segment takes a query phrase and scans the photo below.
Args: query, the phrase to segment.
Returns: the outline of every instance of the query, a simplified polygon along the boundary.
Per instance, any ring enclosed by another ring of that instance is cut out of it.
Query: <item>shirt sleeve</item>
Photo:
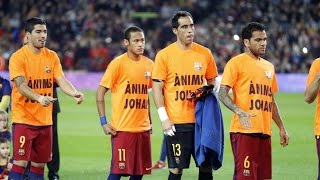
[[[25,76],[25,71],[23,67],[24,67],[23,62],[24,64],[24,60],[23,57],[15,53],[10,57],[9,64],[9,68],[10,80],[12,80],[17,77],[20,76]]]
[[[306,86],[309,86],[311,83],[315,78],[315,77],[319,71],[320,67],[319,69],[319,60],[315,60],[312,64],[309,71],[308,77],[306,82]]]
[[[229,60],[224,69],[223,75],[222,76],[221,83],[222,85],[226,85],[232,88],[235,84],[238,78],[238,71],[237,64],[233,61],[235,60]]]
[[[212,79],[218,76],[218,73],[216,64],[213,56],[211,51],[208,49],[207,61],[208,63],[205,77],[207,78],[205,79]]]
[[[60,76],[64,76],[63,69],[62,71],[62,66],[60,62],[60,60],[57,54],[58,53],[53,52],[53,58],[52,56],[54,63],[54,79],[56,79],[60,77]]]
[[[167,76],[167,69],[165,60],[166,58],[162,51],[161,51],[156,55],[155,62],[153,68],[152,75],[152,79],[166,80]]]
[[[119,63],[112,61],[108,66],[104,74],[100,83],[100,85],[105,87],[111,89],[113,88],[115,83],[117,82],[120,71],[119,67]]]

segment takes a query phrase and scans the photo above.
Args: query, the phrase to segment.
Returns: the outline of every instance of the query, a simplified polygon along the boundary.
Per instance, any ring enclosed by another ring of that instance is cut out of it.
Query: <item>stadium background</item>
[[[135,24],[143,28],[146,36],[146,55],[153,59],[159,49],[174,41],[171,29],[170,17],[176,10],[187,10],[192,13],[196,26],[196,41],[210,48],[214,55],[220,74],[229,58],[242,51],[241,41],[238,40],[241,27],[250,21],[263,22],[267,26],[268,44],[266,58],[274,64],[277,72],[281,92],[276,97],[284,121],[287,127],[290,137],[290,145],[286,148],[281,148],[279,144],[278,130],[274,126],[273,137],[273,179],[316,179],[317,173],[317,161],[315,145],[313,134],[313,121],[315,105],[309,106],[303,101],[303,93],[306,75],[313,60],[320,56],[319,48],[320,44],[320,2],[316,0],[270,0],[260,1],[238,0],[180,0],[176,1],[144,0],[66,0],[62,1],[30,0],[5,0],[0,2],[0,64],[1,74],[6,77],[8,60],[13,52],[22,45],[24,20],[35,15],[44,18],[47,22],[48,34],[47,47],[57,51],[68,78],[85,92],[86,100],[82,106],[75,106],[71,99],[60,93],[62,111],[59,116],[59,128],[61,155],[61,167],[60,174],[62,179],[104,179],[109,172],[110,156],[110,138],[104,135],[98,121],[95,102],[95,90],[105,68],[112,59],[126,50],[121,44],[123,36],[123,31],[127,26]],[[229,141],[228,130],[231,113],[223,107],[226,134],[225,145],[225,157],[223,167],[214,174],[215,179],[231,179],[233,171],[233,160]],[[162,136],[161,127],[152,102],[153,130],[152,141],[154,162],[158,159]],[[144,179],[167,179],[168,170],[157,170]],[[197,170],[192,163],[190,170],[185,171],[183,179],[196,179]]]

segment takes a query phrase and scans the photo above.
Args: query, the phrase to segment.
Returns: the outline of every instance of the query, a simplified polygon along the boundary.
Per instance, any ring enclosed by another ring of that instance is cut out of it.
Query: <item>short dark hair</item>
[[[125,39],[129,41],[131,37],[131,32],[142,32],[143,34],[143,30],[140,28],[136,26],[131,26],[127,28],[124,33],[124,39]]]
[[[177,28],[179,27],[179,23],[178,21],[180,17],[185,17],[189,16],[193,21],[193,18],[191,14],[189,12],[185,11],[178,11],[174,16],[173,14],[172,21],[172,28]]]
[[[265,26],[257,22],[252,22],[248,23],[242,30],[241,35],[242,40],[246,39],[250,39],[252,37],[252,33],[255,31],[263,31],[265,30]]]
[[[34,26],[39,24],[42,25],[46,25],[46,22],[42,19],[37,17],[33,17],[31,18],[26,21],[25,28],[25,32],[29,32],[31,33],[34,28]]]
[[[0,144],[6,143],[10,143],[9,139],[1,137],[0,138]]]

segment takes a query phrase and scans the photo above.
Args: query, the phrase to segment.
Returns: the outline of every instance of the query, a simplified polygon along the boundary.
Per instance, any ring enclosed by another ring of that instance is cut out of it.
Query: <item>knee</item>
[[[31,162],[31,166],[39,168],[44,168],[45,167],[45,163],[41,163]]]
[[[13,163],[14,164],[21,167],[26,167],[28,165],[28,161],[20,160],[14,160]]]
[[[171,168],[173,169],[169,169],[170,172],[174,174],[182,174],[183,172],[183,170],[181,169],[175,168]]]

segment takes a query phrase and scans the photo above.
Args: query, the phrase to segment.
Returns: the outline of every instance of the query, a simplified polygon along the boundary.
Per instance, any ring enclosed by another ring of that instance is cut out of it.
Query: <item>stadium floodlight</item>
[[[305,47],[303,47],[302,50],[303,53],[306,54],[308,53],[308,49]]]
[[[233,37],[234,39],[234,40],[238,41],[240,38],[236,33]]]

